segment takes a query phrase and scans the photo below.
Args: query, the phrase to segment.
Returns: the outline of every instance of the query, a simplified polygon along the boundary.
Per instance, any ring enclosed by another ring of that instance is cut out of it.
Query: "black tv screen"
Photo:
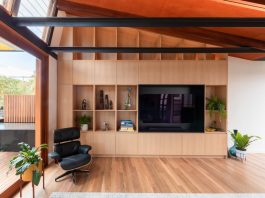
[[[139,132],[204,132],[204,85],[139,85],[139,120],[138,125]]]

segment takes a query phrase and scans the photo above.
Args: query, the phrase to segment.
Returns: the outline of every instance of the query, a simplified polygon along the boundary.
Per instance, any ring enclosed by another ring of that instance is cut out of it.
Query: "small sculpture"
[[[124,104],[125,110],[129,110],[131,107],[132,106],[131,101],[131,96],[132,88],[128,87],[130,88],[127,89],[128,91],[126,100]]]
[[[102,130],[104,131],[108,131],[109,129],[109,123],[105,121],[103,122],[103,126]]]
[[[112,100],[109,100],[109,109],[113,109],[113,104]]]
[[[83,99],[81,108],[82,110],[86,110],[87,108],[87,103],[86,99]]]
[[[108,95],[105,95],[104,105],[104,109],[109,109],[109,100]]]
[[[100,90],[99,95],[99,109],[104,109],[104,91],[102,90]]]

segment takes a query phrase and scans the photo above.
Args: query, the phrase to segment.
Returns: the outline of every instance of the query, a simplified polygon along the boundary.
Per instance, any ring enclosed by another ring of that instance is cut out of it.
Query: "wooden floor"
[[[9,169],[9,163],[10,159],[18,153],[15,152],[0,152],[0,194],[4,191],[11,185],[19,179],[19,177],[17,176],[15,176],[15,170],[12,170],[8,175],[6,174]]]
[[[53,192],[69,191],[100,192],[182,192],[205,193],[242,192],[240,193],[251,192],[265,192],[265,154],[255,154],[249,155],[245,163],[230,159],[192,159],[170,158],[95,158],[93,168],[89,176],[79,176],[77,185],[73,184],[70,178],[58,183],[54,181],[54,178],[63,172],[60,168],[53,164],[46,171],[46,189],[43,191],[41,183],[36,190],[36,197],[47,197]],[[25,197],[31,197],[31,185],[28,185],[23,188],[23,193]]]

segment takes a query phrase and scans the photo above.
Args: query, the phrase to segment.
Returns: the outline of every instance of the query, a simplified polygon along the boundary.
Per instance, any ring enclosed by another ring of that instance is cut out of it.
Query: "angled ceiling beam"
[[[9,36],[10,34],[14,34],[18,35],[21,39],[22,40],[31,44],[32,48],[33,49],[28,49],[28,51],[38,58],[40,58],[40,54],[45,54],[53,56],[51,57],[57,58],[57,55],[49,50],[47,44],[43,41],[27,28],[25,27],[21,27],[17,26],[14,20],[4,9],[0,8],[0,27],[1,25],[0,32],[0,36],[1,36],[7,40],[9,40]],[[24,47],[22,43],[24,42],[19,42],[19,40],[13,40],[9,42],[11,42],[17,46],[21,48],[25,48]],[[41,53],[36,53],[34,52],[38,51]]]
[[[160,27],[158,28],[167,27],[180,27],[178,28],[187,27],[249,27],[247,28],[256,27],[265,27],[265,18],[210,18],[212,17],[207,18],[203,17],[199,18],[102,18],[80,17],[14,17],[14,21],[17,26],[48,26],[87,27]]]
[[[50,50],[54,52],[74,52],[95,53],[265,53],[265,49],[259,49],[247,47],[241,47],[221,48],[217,47],[201,48],[202,47],[195,48],[191,47],[169,48],[164,47],[160,48],[146,47],[49,47]]]

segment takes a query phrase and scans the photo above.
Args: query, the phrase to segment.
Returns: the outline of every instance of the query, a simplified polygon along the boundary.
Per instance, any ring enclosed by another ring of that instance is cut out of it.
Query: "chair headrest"
[[[80,130],[78,128],[72,127],[70,128],[56,129],[54,132],[54,143],[58,143],[66,141],[70,141],[72,140],[79,139],[80,137]]]

